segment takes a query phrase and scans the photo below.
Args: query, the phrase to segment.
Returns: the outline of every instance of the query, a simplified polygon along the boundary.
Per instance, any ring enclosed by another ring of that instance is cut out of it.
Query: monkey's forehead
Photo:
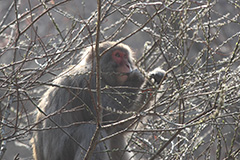
[[[114,42],[114,41],[107,41],[107,42],[100,43],[99,48],[101,54],[104,54],[103,56],[106,57],[107,55],[111,55],[112,52],[116,50],[120,50],[125,53],[128,54],[129,57],[131,61],[132,59],[135,59],[133,58],[134,53],[131,48],[127,45],[122,43],[117,44],[117,42]],[[87,63],[91,62],[95,56],[95,46],[94,45],[89,47],[84,51],[84,53],[82,54],[82,60],[85,61]],[[106,55],[106,56],[104,56],[104,55]]]
[[[131,55],[132,54],[131,50],[128,50],[128,49],[117,46],[113,48],[100,48],[101,55],[102,54],[106,54],[111,55],[114,51],[118,50],[128,55]]]

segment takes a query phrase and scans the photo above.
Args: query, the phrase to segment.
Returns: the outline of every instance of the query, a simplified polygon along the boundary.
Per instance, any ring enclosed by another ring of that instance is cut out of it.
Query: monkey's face
[[[125,51],[118,50],[114,50],[111,55],[112,59],[116,64],[116,72],[118,73],[117,76],[117,81],[119,84],[123,84],[127,79],[128,77],[127,73],[130,73],[132,71],[132,67],[131,62],[130,62],[128,53],[123,52]]]
[[[123,85],[127,80],[130,72],[131,73],[133,69],[131,58],[128,51],[124,49],[120,48],[116,48],[114,49],[109,51],[102,57],[101,62],[102,72],[104,81],[109,85],[116,86]]]

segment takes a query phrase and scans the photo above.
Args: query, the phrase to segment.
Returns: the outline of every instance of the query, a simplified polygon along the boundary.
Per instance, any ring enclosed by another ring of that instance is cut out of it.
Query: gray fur
[[[95,62],[93,62],[93,69],[91,64],[92,58],[92,49],[87,49],[85,55],[85,59],[73,68],[69,69],[62,74],[52,83],[57,86],[50,87],[42,97],[39,106],[46,115],[52,115],[48,117],[39,112],[36,119],[37,127],[40,131],[35,131],[32,141],[33,145],[33,152],[35,160],[79,160],[83,158],[89,145],[96,128],[95,123],[95,118],[96,112],[94,107],[96,102],[96,96],[95,91],[96,87],[95,78]],[[126,45],[120,44],[107,52],[101,59],[102,73],[101,87],[104,88],[101,94],[102,98],[103,114],[103,124],[110,124],[128,117],[126,114],[122,114],[118,111],[126,112],[137,111],[142,105],[145,98],[145,94],[140,94],[142,89],[147,87],[151,84],[147,82],[145,77],[136,68],[132,63],[132,50]],[[91,159],[94,160],[106,160],[111,159],[116,160],[121,159],[125,160],[130,159],[130,154],[122,151],[127,147],[123,133],[104,142],[98,144]],[[111,58],[111,54],[114,49],[121,49],[129,54],[131,66],[134,70],[128,74],[128,80],[121,86],[117,85],[116,74],[116,68],[118,67]],[[105,137],[111,134],[126,128],[130,123],[127,123],[107,129],[101,130],[100,137]],[[154,79],[159,83],[166,72],[157,69],[148,76]],[[115,42],[106,42],[100,45],[100,51],[102,52],[113,45]],[[57,124],[62,127],[65,132],[59,129],[56,125]],[[80,146],[74,141],[75,139],[80,145]],[[68,138],[70,134],[72,138]]]

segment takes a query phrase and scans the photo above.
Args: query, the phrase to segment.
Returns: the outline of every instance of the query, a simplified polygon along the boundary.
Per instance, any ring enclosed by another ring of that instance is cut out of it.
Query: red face
[[[116,50],[114,51],[113,51],[112,55],[112,59],[115,61],[118,66],[117,68],[117,72],[124,73],[128,73],[132,71],[132,69],[131,65],[129,61],[129,57],[128,54],[120,50]],[[128,76],[126,75],[119,75],[117,78],[119,83],[122,84],[127,80]]]

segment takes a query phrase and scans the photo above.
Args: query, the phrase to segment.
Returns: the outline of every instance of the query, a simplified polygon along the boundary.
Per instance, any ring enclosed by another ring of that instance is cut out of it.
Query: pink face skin
[[[118,64],[117,71],[117,72],[124,73],[128,73],[132,71],[132,68],[130,62],[128,61],[129,59],[128,54],[120,50],[117,50],[113,51],[112,55],[112,59]],[[128,76],[129,75],[119,75],[117,78],[119,84],[122,84],[127,80]]]

